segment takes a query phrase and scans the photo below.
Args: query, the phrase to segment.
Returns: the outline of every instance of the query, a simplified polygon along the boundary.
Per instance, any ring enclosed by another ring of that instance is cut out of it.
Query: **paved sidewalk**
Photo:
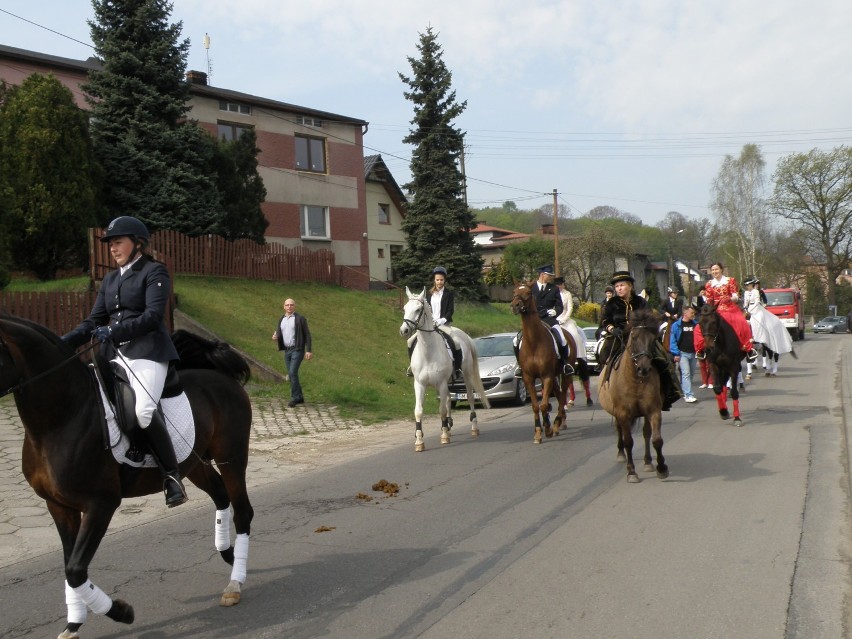
[[[24,433],[12,397],[0,399],[0,568],[50,551],[62,549],[58,535],[43,500],[34,493],[21,472],[21,458]],[[364,428],[358,420],[343,420],[335,407],[303,405],[291,409],[286,407],[286,401],[267,399],[253,403],[253,423],[247,481],[249,487],[255,487],[281,479],[303,468],[298,462],[280,460],[295,448],[315,445],[319,436],[325,433]],[[108,534],[157,519],[177,515],[189,509],[202,508],[210,510],[212,527],[213,510],[209,497],[186,481],[190,502],[174,510],[166,509],[161,494],[124,500],[113,518]]]

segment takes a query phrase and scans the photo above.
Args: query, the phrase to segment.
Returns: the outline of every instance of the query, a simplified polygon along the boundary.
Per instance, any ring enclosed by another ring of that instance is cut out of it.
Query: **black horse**
[[[731,394],[733,409],[733,426],[744,426],[740,416],[738,378],[741,371],[741,363],[746,354],[741,348],[740,342],[732,328],[718,313],[714,303],[708,302],[702,306],[699,316],[699,326],[705,343],[703,351],[711,368],[714,392],[716,396],[720,416],[724,421],[731,418],[727,405],[727,382],[731,381]]]
[[[63,545],[68,621],[59,639],[75,638],[89,610],[126,624],[134,622],[134,608],[119,599],[113,600],[89,580],[88,568],[122,499],[161,492],[163,482],[156,467],[129,472],[114,459],[106,436],[99,389],[92,372],[55,334],[33,322],[5,315],[0,317],[0,396],[12,393],[25,431],[22,456],[22,473],[37,494],[45,500]],[[181,332],[173,337],[182,359],[182,365],[191,369],[178,372],[195,421],[195,440],[188,458],[181,465],[181,474],[209,495],[217,508],[216,545],[224,559],[234,567],[219,604],[229,607],[239,602],[246,571],[250,529],[253,513],[245,485],[252,407],[243,386],[251,374],[244,359],[226,345]],[[237,535],[233,546],[230,540],[231,506]]]

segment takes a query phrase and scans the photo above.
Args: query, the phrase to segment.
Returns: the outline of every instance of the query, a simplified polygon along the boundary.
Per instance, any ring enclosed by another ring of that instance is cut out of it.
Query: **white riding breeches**
[[[114,360],[123,367],[127,373],[130,384],[135,394],[135,410],[139,426],[144,429],[148,427],[162,394],[168,370],[168,363],[141,359],[130,359],[120,355]]]

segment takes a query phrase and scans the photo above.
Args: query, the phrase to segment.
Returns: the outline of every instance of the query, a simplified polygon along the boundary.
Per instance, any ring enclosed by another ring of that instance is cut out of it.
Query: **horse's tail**
[[[210,369],[215,370],[243,384],[249,381],[251,374],[249,366],[245,359],[227,343],[216,340],[209,340],[197,335],[181,329],[173,333],[171,337],[180,357],[180,361],[176,364],[178,369]]]

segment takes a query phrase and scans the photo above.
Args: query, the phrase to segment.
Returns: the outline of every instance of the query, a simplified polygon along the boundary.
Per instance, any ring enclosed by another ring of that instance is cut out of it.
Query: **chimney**
[[[205,72],[192,70],[186,72],[186,78],[187,82],[194,84],[207,85],[207,75]]]

